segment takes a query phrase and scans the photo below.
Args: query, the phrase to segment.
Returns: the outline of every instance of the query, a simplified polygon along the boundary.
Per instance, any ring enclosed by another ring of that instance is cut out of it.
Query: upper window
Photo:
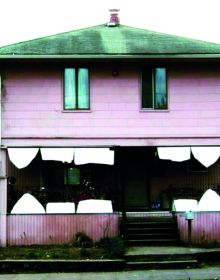
[[[146,69],[142,71],[142,109],[167,109],[168,105],[167,96],[167,80],[166,69],[164,68],[157,68],[153,69]]]
[[[86,110],[90,109],[89,85],[89,72],[87,68],[66,68],[64,71],[64,109],[67,110]]]

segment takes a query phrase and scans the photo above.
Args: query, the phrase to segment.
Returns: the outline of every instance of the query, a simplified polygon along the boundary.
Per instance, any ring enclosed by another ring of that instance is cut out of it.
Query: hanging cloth
[[[16,167],[20,169],[25,167],[29,165],[31,161],[35,158],[39,150],[39,148],[8,148],[8,154],[11,161]]]
[[[60,161],[70,163],[72,162],[74,155],[74,148],[40,148],[41,153],[42,157],[43,160],[47,160]]]
[[[75,151],[75,156],[74,161],[76,165],[87,164],[91,163],[102,164],[113,165],[114,163],[114,151],[112,151],[108,148],[76,148]]]
[[[159,158],[162,159],[166,160],[170,160],[180,162],[185,161],[190,159],[190,147],[158,147],[157,149]]]
[[[206,167],[208,167],[215,163],[218,159],[220,155],[220,147],[215,147],[211,146],[213,147],[191,147],[192,152],[194,157],[202,164]]]

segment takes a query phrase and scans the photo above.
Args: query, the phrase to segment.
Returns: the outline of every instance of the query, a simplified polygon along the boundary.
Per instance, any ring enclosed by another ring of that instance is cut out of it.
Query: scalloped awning
[[[193,155],[203,166],[207,167],[207,168],[213,164],[219,159],[220,155],[220,147],[218,146],[210,146],[212,147],[204,146],[200,146],[196,147],[158,147],[157,149],[159,158],[162,159],[166,160],[170,160],[179,162],[187,160],[189,160],[191,155],[191,150]]]

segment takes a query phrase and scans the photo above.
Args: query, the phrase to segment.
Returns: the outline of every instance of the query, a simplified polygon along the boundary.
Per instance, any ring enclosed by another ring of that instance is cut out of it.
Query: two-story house
[[[0,158],[0,203],[1,217],[0,244],[15,244],[16,233],[10,212],[17,201],[24,193],[32,193],[44,206],[49,202],[73,202],[77,205],[83,199],[103,199],[112,201],[113,213],[133,211],[170,210],[173,197],[199,197],[205,189],[213,187],[217,188],[220,183],[220,165],[219,159],[220,134],[220,45],[121,25],[116,14],[111,19],[110,23],[15,44],[0,48],[0,99],[1,103]]]

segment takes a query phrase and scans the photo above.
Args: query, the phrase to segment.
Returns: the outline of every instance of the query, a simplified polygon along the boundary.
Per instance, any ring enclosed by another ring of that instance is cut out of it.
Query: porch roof
[[[59,59],[68,58],[124,58],[183,58],[203,58],[208,57],[212,58],[220,57],[220,45],[218,44],[192,39],[156,32],[127,26],[121,25],[114,27],[107,27],[105,24],[101,25],[54,35],[6,46],[0,48],[0,59],[29,58],[55,58]]]

